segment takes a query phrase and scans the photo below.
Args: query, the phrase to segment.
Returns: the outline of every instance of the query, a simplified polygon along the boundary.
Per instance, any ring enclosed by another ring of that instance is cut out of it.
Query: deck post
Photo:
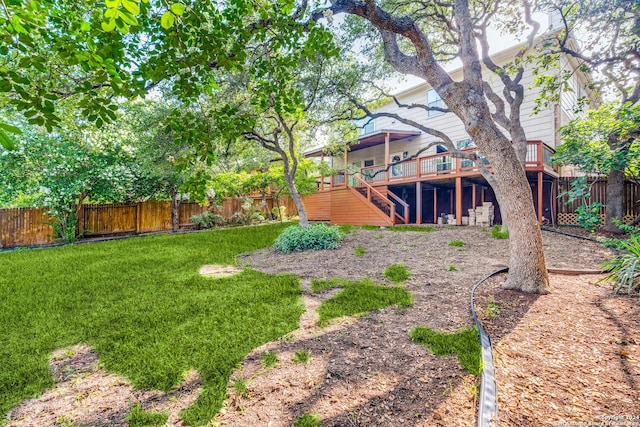
[[[417,180],[416,185],[416,224],[421,224],[422,220],[422,193],[421,182]]]
[[[538,172],[537,177],[537,194],[538,210],[537,208],[538,220],[539,224],[542,224],[543,208],[543,172]]]
[[[474,209],[476,208],[477,199],[476,196],[476,184],[472,184],[472,204],[471,208]]]
[[[455,199],[455,205],[456,225],[462,225],[462,180],[461,176],[456,178]]]
[[[556,177],[552,181],[552,218],[549,218],[554,226],[557,222],[557,216],[558,212],[557,205],[557,201],[558,181]]]
[[[433,218],[434,224],[437,224],[437,220],[438,216],[437,211],[438,211],[437,206],[437,189],[434,185],[433,192],[433,199],[434,213]]]
[[[389,169],[388,171],[389,166],[390,148],[389,143],[390,145],[390,134],[388,131],[385,135],[385,176],[387,183],[389,180]]]

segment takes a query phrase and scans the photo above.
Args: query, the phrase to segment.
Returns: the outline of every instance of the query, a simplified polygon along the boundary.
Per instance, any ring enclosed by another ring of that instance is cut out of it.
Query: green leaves
[[[161,18],[161,26],[165,29],[170,29],[174,25],[176,18],[182,16],[186,9],[185,5],[181,3],[174,3],[170,5],[169,10],[164,13]]]
[[[179,3],[172,3],[170,7],[170,11],[177,16],[181,16],[183,15],[185,11],[185,7],[183,4]]]
[[[162,15],[161,20],[161,26],[166,29],[170,28],[174,25],[175,21],[175,17],[173,13],[171,11],[167,11]]]

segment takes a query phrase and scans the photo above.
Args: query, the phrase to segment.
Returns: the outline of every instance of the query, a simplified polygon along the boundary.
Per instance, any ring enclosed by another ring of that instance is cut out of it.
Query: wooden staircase
[[[408,224],[409,220],[409,205],[388,189],[386,192],[388,197],[385,196],[365,181],[356,176],[351,176],[351,186],[370,203],[390,218],[391,218],[394,224]],[[393,199],[396,203],[392,202],[389,197]]]

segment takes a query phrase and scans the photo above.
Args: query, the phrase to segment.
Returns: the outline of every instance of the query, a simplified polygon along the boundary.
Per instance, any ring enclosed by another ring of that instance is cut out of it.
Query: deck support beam
[[[385,135],[385,177],[387,182],[389,182],[389,168],[390,146],[390,134],[388,131]]]
[[[477,201],[476,188],[476,183],[472,184],[472,204],[471,208],[474,209],[476,208]]]
[[[455,199],[455,207],[456,225],[462,225],[462,180],[461,176],[456,178]]]
[[[557,217],[558,211],[557,206],[557,202],[558,194],[557,196],[558,185],[558,181],[555,177],[552,181],[552,216],[550,220],[553,226],[557,223]]]
[[[437,187],[434,186],[433,191],[433,204],[434,208],[433,217],[434,224],[437,224],[438,213],[437,204]]]
[[[416,202],[416,224],[421,224],[422,222],[422,189],[421,182],[417,180],[416,185],[416,198],[415,196]]]
[[[538,219],[539,224],[542,224],[543,208],[543,172],[538,172],[537,177],[537,201],[538,207],[537,211]]]

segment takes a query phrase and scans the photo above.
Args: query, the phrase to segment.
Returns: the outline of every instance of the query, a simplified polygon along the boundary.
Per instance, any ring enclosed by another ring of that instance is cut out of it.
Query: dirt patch
[[[200,268],[199,273],[200,275],[213,278],[217,278],[228,277],[242,272],[242,268],[236,266],[222,265],[205,265]]]
[[[494,239],[474,226],[452,228],[441,228],[431,233],[407,233],[359,230],[347,236],[341,248],[331,251],[316,251],[283,255],[267,249],[238,257],[239,263],[268,273],[292,273],[301,275],[306,309],[297,331],[252,351],[230,379],[226,406],[216,419],[223,426],[288,426],[303,413],[317,413],[327,426],[475,426],[478,381],[459,366],[456,357],[436,358],[427,349],[411,342],[407,331],[418,325],[450,331],[473,324],[468,308],[470,288],[476,281],[508,263],[508,241]],[[586,387],[579,379],[598,385],[586,390],[601,394],[582,403],[620,412],[629,406],[612,406],[611,399],[638,401],[636,378],[638,314],[627,305],[638,301],[609,295],[609,288],[590,286],[583,276],[554,279],[552,293],[541,298],[497,289],[490,295],[503,309],[492,323],[498,368],[501,412],[506,425],[543,425],[530,420],[583,420],[581,412],[558,412],[562,418],[550,416],[555,406],[570,408],[573,402],[559,390],[580,390]],[[73,362],[53,371],[60,383],[37,401],[29,401],[14,410],[12,420],[22,413],[23,422],[13,421],[8,425],[55,425],[61,415],[81,425],[125,425],[130,402],[152,402],[145,392],[131,390],[122,378],[96,371],[95,356],[89,351],[90,359]],[[415,298],[412,306],[404,309],[387,308],[356,317],[337,319],[324,329],[317,328],[316,308],[337,291],[309,292],[312,278],[369,278],[391,286],[381,275],[386,266],[403,261],[412,275],[405,285]],[[543,232],[547,266],[556,268],[595,269],[612,253],[595,243]],[[605,313],[594,303],[599,300],[610,313],[595,318],[600,326],[594,329],[602,341],[597,353],[579,352],[590,357],[575,357],[561,351],[589,334],[587,313]],[[581,360],[581,372],[595,371],[591,377],[569,375],[574,365],[551,364],[549,354],[563,354],[562,360]],[[103,375],[105,379],[86,394],[100,396],[94,401],[79,399],[86,407],[74,402],[84,389],[94,374]],[[186,382],[184,398],[175,396],[182,408],[197,396],[197,377],[191,388]],[[622,376],[607,373],[616,363],[628,370],[636,385],[627,387]],[[279,363],[273,368],[262,367],[261,356],[268,350],[278,355]],[[302,365],[291,360],[300,349],[312,352],[309,363]],[[249,387],[245,396],[237,392],[232,383],[241,379]],[[635,317],[636,323],[622,321],[628,337],[611,318]],[[447,245],[452,239],[465,241],[462,248]],[[509,353],[528,354],[527,358],[509,359]],[[618,391],[597,388],[605,384],[614,384]],[[355,247],[364,247],[364,256],[355,256]],[[168,425],[180,425],[174,414]],[[626,352],[623,366],[620,349]],[[520,402],[522,388],[528,390]],[[544,391],[544,401],[536,396]],[[584,320],[573,328],[579,318]]]
[[[131,411],[131,406],[139,404],[147,411],[169,413],[168,424],[174,426],[183,426],[177,414],[194,403],[200,392],[201,380],[196,372],[188,372],[185,376],[183,383],[170,393],[134,390],[126,379],[120,376],[106,373],[99,368],[97,355],[88,345],[79,345],[55,351],[49,363],[52,375],[57,382],[54,388],[44,393],[38,398],[25,401],[16,407],[11,412],[7,427],[29,426],[48,427],[56,427],[68,425],[95,426],[128,426],[127,416]]]

